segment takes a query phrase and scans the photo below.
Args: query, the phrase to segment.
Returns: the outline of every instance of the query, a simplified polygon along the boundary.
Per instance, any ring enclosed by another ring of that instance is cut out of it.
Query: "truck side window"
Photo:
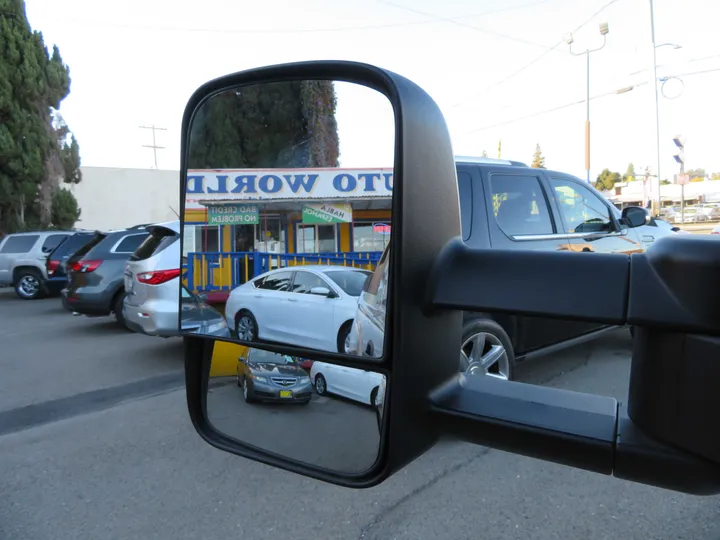
[[[611,232],[614,226],[608,206],[604,204],[600,198],[586,187],[579,183],[570,180],[555,178],[550,178],[550,183],[554,192],[562,218],[568,233],[593,232]]]
[[[534,235],[555,234],[550,209],[539,179],[533,176],[498,174],[490,174],[490,181],[492,195],[493,213],[501,230],[510,237],[520,235]]]

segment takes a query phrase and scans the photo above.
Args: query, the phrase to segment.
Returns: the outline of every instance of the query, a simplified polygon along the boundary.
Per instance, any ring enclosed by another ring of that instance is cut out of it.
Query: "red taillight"
[[[71,270],[75,272],[84,273],[89,273],[94,271],[101,265],[102,261],[100,260],[79,260],[81,261],[74,262],[71,266]]]
[[[164,270],[137,274],[137,278],[139,282],[152,285],[159,285],[171,280],[180,276],[180,269],[171,269],[167,270]]]
[[[52,276],[57,269],[59,265],[60,261],[54,260],[48,260],[46,265],[47,267],[47,271],[49,276]]]

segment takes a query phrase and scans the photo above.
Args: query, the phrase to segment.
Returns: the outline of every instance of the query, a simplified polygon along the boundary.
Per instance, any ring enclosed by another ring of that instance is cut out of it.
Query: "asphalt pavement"
[[[90,539],[298,539],[570,539],[670,539],[717,540],[720,536],[720,498],[692,497],[466,444],[446,440],[375,489],[354,491],[309,480],[215,450],[197,437],[187,416],[182,377],[182,351],[179,341],[134,335],[114,328],[112,320],[75,317],[63,312],[55,298],[28,303],[0,293],[0,513],[0,540]],[[538,359],[518,370],[518,378],[535,383],[625,398],[628,375],[630,338],[622,329],[590,345],[577,347],[551,358]]]

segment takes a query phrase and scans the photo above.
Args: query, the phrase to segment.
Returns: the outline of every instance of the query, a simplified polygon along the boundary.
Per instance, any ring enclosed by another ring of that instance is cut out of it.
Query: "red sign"
[[[373,231],[374,233],[383,234],[390,234],[391,232],[391,226],[387,224],[378,223],[373,225]]]
[[[677,184],[684,185],[688,184],[690,180],[689,175],[685,174],[679,174],[677,177]]]

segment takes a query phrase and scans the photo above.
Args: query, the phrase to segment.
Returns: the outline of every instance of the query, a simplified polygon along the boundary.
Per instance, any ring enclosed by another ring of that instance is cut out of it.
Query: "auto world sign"
[[[202,208],[209,203],[224,201],[250,201],[331,200],[335,199],[346,200],[361,198],[391,198],[393,186],[393,168],[353,169],[325,168],[323,169],[277,169],[213,170],[189,170],[186,182],[186,208]]]

